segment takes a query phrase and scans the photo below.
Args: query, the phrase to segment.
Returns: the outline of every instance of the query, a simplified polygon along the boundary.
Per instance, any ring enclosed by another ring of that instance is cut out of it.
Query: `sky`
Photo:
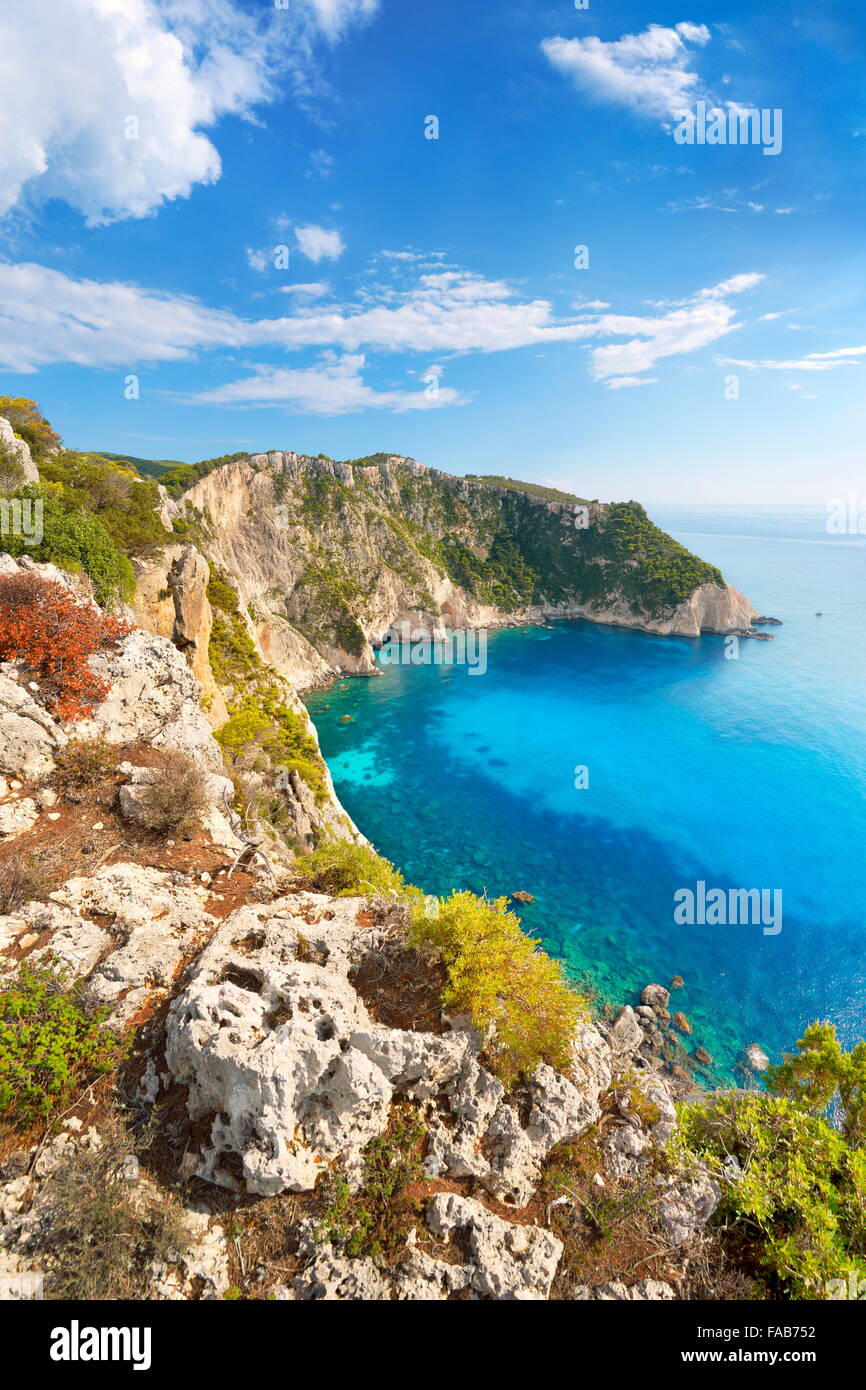
[[[866,151],[866,12],[844,3],[639,3],[503,0],[61,0],[4,0],[0,20],[0,393],[36,398],[69,447],[193,461],[239,450],[285,449],[349,459],[385,449],[454,473],[499,473],[573,490],[584,496],[652,502],[822,502],[865,488],[866,258],[864,174]],[[765,113],[756,143],[699,141],[716,111],[736,138],[742,111]]]

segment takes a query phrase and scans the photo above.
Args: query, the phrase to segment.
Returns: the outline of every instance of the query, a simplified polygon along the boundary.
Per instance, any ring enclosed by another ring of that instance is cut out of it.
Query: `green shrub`
[[[680,1115],[681,1141],[687,1150],[718,1176],[722,1194],[716,1219],[724,1223],[730,1240],[739,1246],[738,1261],[758,1267],[770,1293],[790,1298],[827,1299],[829,1280],[866,1276],[866,1164],[862,1150],[852,1150],[842,1134],[832,1128],[824,1118],[808,1114],[790,1097],[749,1093],[721,1095],[705,1104],[683,1108]]]
[[[388,1131],[371,1142],[365,1150],[360,1182],[351,1185],[339,1171],[329,1174],[325,1189],[328,1204],[316,1230],[317,1242],[335,1244],[349,1257],[389,1258],[405,1254],[406,1236],[418,1219],[420,1204],[409,1196],[410,1185],[423,1179],[421,1148],[425,1135],[424,1127],[411,1107],[395,1107]]]
[[[816,1022],[809,1025],[799,1042],[797,1054],[786,1054],[782,1063],[767,1070],[767,1085],[772,1092],[792,1099],[800,1108],[817,1115],[825,1112],[835,1101],[841,1110],[841,1127],[849,1143],[858,1147],[866,1142],[866,1042],[860,1041],[849,1054],[843,1051],[837,1039],[833,1025],[826,1022]]]
[[[0,986],[0,1114],[15,1125],[26,1125],[64,1105],[94,1077],[115,1067],[125,1052],[125,1044],[103,1026],[105,1011],[87,1014],[78,987],[68,987],[63,976],[52,971],[50,963],[32,965],[23,964],[17,976]]]
[[[415,899],[422,898],[419,890],[407,885],[401,872],[375,851],[371,846],[343,840],[330,840],[322,843],[301,861],[302,870],[314,883],[317,890],[338,897],[362,895]]]
[[[36,561],[51,562],[68,571],[86,573],[91,580],[97,601],[104,606],[112,606],[118,599],[128,601],[135,592],[135,575],[129,560],[118,548],[98,518],[88,513],[67,510],[61,491],[50,486],[28,485],[11,494],[14,499],[41,499],[43,506],[42,539],[39,545],[28,544],[23,536],[9,534],[3,538],[3,547],[14,556],[26,554]]]
[[[283,786],[277,779],[294,770],[308,785],[321,805],[328,793],[325,765],[304,715],[287,703],[285,688],[262,660],[246,625],[236,591],[225,576],[213,569],[208,592],[214,610],[209,655],[214,676],[226,694],[230,718],[214,735],[231,761],[241,766],[273,774],[275,786]]]
[[[434,947],[446,966],[447,982],[442,1005],[455,1012],[468,1012],[475,1027],[485,1034],[494,1029],[486,1045],[490,1065],[507,1084],[513,1084],[521,1074],[530,1075],[542,1060],[562,1070],[570,1066],[570,1046],[578,1023],[586,1014],[586,1003],[567,983],[560,964],[538,949],[540,943],[524,934],[518,918],[508,911],[506,898],[490,901],[468,892],[456,892],[438,905],[438,916],[415,913],[411,936],[412,945]]]
[[[158,515],[158,490],[155,480],[140,478],[133,469],[93,454],[65,450],[46,458],[40,465],[40,481],[56,488],[66,511],[96,518],[119,552],[128,556],[150,554],[168,541],[169,536]]]
[[[37,460],[43,457],[49,449],[57,449],[61,443],[60,438],[51,427],[41,412],[36,402],[27,398],[14,398],[7,396],[0,396],[0,414],[9,420],[15,433],[29,445],[32,457]]]

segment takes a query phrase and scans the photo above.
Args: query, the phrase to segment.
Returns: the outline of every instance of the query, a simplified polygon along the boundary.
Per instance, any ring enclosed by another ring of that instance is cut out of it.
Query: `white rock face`
[[[39,479],[38,469],[32,458],[29,446],[25,441],[16,436],[12,425],[6,417],[0,415],[0,481],[3,487],[13,488],[29,483],[37,483]]]
[[[447,1241],[458,1231],[468,1246],[473,1266],[469,1278],[469,1288],[482,1297],[499,1300],[534,1300],[547,1298],[563,1248],[562,1244],[550,1231],[539,1227],[511,1224],[490,1212],[478,1202],[452,1194],[438,1194],[428,1202],[427,1224],[434,1236]]]
[[[198,1169],[200,1175],[222,1185],[235,1185],[220,1155],[240,1155],[246,1189],[263,1195],[313,1187],[324,1163],[339,1157],[351,1167],[371,1138],[385,1130],[393,1097],[439,1102],[429,1117],[428,1172],[477,1178],[497,1198],[521,1206],[531,1197],[543,1160],[555,1144],[580,1137],[600,1114],[599,1096],[610,1079],[609,1048],[588,1025],[575,1049],[575,1082],[541,1065],[530,1083],[531,1107],[526,1126],[498,1080],[477,1063],[477,1037],[463,1030],[441,1035],[375,1027],[348,977],[349,968],[375,944],[369,928],[358,928],[356,917],[365,900],[305,894],[288,897],[267,907],[241,909],[224,922],[201,957],[169,1013],[166,1058],[174,1077],[189,1085],[192,1117],[213,1116],[211,1138]]]
[[[630,1287],[621,1282],[613,1282],[598,1286],[579,1286],[574,1295],[575,1300],[619,1301],[669,1301],[676,1298],[676,1293],[670,1284],[664,1281],[649,1279],[642,1279]]]
[[[316,1244],[312,1238],[305,1243],[311,1259],[283,1297],[304,1300],[369,1301],[442,1301],[459,1294],[473,1301],[530,1301],[547,1299],[562,1252],[562,1244],[551,1232],[536,1226],[511,1223],[489,1211],[481,1202],[453,1194],[438,1194],[427,1201],[426,1222],[429,1231],[449,1252],[451,1259],[439,1259],[409,1244],[406,1256],[396,1265],[384,1268],[368,1257],[351,1259],[336,1253],[332,1246]],[[457,1238],[461,1259],[453,1258]]]
[[[129,862],[103,868],[96,875],[71,879],[45,903],[30,903],[17,914],[0,919],[0,949],[27,934],[50,935],[24,959],[41,959],[50,954],[76,978],[86,978],[85,997],[92,1004],[107,1007],[110,1025],[122,1028],[145,1005],[165,996],[182,961],[204,944],[216,921],[203,907],[205,890],[175,884],[170,874]],[[92,921],[93,916],[110,919],[108,929]]]
[[[240,1155],[246,1189],[261,1195],[313,1188],[323,1163],[337,1157],[352,1158],[386,1127],[393,1089],[384,1072],[361,1050],[350,1045],[353,1034],[373,1031],[369,1014],[346,977],[354,940],[361,932],[354,921],[364,900],[346,899],[334,903],[318,894],[289,897],[265,908],[242,908],[226,920],[198,961],[189,982],[171,1006],[167,1029],[166,1061],[174,1076],[190,1086],[189,1107],[193,1119],[212,1114],[211,1138],[197,1171],[216,1184],[235,1187],[236,1181],[220,1161],[225,1153]],[[328,966],[297,957],[312,952],[328,960]]]
[[[22,797],[0,802],[0,839],[5,840],[13,839],[31,829],[39,817],[39,809],[33,799],[28,797]]]
[[[716,1209],[721,1195],[718,1184],[705,1173],[699,1173],[694,1178],[675,1180],[663,1191],[658,1207],[663,1227],[672,1245],[682,1244],[695,1236],[704,1226]]]
[[[54,756],[69,740],[61,727],[33,698],[29,691],[8,676],[0,673],[0,772],[27,781],[35,780],[51,771],[54,765]]]
[[[49,933],[47,944],[29,952],[28,959],[32,961],[41,960],[50,953],[68,974],[70,979],[86,978],[115,943],[115,938],[106,930],[67,908],[55,903],[30,902],[16,913],[0,918],[0,952],[30,937],[34,937],[32,944],[44,933]],[[0,971],[5,964],[0,957]]]
[[[689,598],[665,618],[639,617],[625,603],[620,601],[605,605],[572,605],[560,612],[559,616],[579,616],[607,625],[631,627],[661,635],[700,636],[702,632],[723,633],[748,631],[753,617],[757,616],[757,611],[743,594],[727,583],[721,588],[711,582],[698,587]]]
[[[135,629],[112,650],[99,653],[90,660],[93,670],[111,685],[105,700],[94,708],[91,716],[75,725],[76,735],[87,738],[102,734],[110,743],[131,743],[142,737],[158,748],[176,749],[189,755],[204,769],[221,774],[223,770],[222,756],[201,706],[201,687],[180,652],[166,639]]]

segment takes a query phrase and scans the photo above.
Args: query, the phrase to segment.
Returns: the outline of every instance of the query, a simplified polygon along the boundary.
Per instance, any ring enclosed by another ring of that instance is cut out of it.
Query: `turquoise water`
[[[738,660],[726,659],[723,637],[661,638],[579,622],[491,633],[483,676],[457,666],[386,666],[379,678],[346,681],[308,700],[340,798],[363,832],[420,887],[438,895],[463,887],[497,896],[524,889],[536,898],[520,910],[525,927],[612,1002],[624,1002],[647,981],[685,978],[676,1000],[694,1025],[693,1042],[711,1050],[719,1076],[732,1076],[744,1044],[758,1040],[771,1054],[791,1045],[810,1018],[829,1017],[849,1042],[866,1033],[866,551],[861,540],[826,536],[823,513],[807,509],[655,509],[652,518],[721,570],[765,612],[784,619],[772,642],[742,641]],[[782,931],[771,937],[759,925],[677,925],[673,893],[700,880],[709,887],[781,889]],[[575,768],[587,767],[589,786],[575,788]]]

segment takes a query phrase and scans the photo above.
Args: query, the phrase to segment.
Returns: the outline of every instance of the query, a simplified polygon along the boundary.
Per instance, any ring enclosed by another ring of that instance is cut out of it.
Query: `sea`
[[[828,534],[824,507],[662,506],[648,508],[654,521],[707,561],[782,626],[762,628],[773,641],[662,637],[576,621],[491,631],[483,655],[469,647],[470,662],[384,663],[377,677],[344,679],[307,702],[341,801],[365,835],[423,891],[441,896],[463,888],[495,898],[528,892],[534,901],[515,905],[525,930],[558,958],[599,1006],[635,1003],[644,984],[683,979],[670,1004],[690,1020],[686,1049],[705,1048],[714,1060],[701,1079],[728,1083],[742,1078],[743,1047],[756,1042],[774,1059],[794,1045],[808,1021],[828,1018],[848,1045],[866,1035],[866,547],[863,536]],[[731,898],[738,889],[761,891],[761,898]]]

